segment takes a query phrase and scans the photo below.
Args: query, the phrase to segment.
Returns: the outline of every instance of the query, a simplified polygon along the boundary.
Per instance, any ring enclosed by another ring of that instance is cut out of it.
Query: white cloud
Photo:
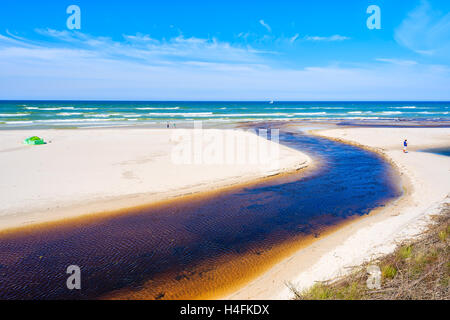
[[[159,43],[159,41],[150,37],[149,35],[146,35],[138,33],[135,35],[123,35],[123,37],[127,40],[134,42],[148,42]]]
[[[450,12],[444,15],[433,9],[428,1],[422,0],[419,6],[412,10],[395,31],[395,40],[401,45],[422,55],[446,55],[450,54]]]
[[[349,40],[350,38],[345,36],[337,35],[334,35],[326,37],[320,36],[306,36],[305,35],[304,40],[311,41],[340,41]]]
[[[416,61],[410,60],[395,59],[389,58],[377,58],[376,61],[382,62],[389,63],[397,65],[406,66],[411,66],[419,64]]]
[[[247,40],[250,35],[250,32],[247,32],[243,33],[245,32],[241,32],[236,36],[239,38],[243,38],[241,39]]]
[[[259,23],[270,32],[272,32],[272,30],[269,24],[267,24],[264,20],[260,19],[262,20],[259,20]]]
[[[296,34],[288,40],[290,41],[288,42],[293,43],[298,39],[299,35],[298,33]]]
[[[181,36],[168,40],[157,40],[138,34],[135,39],[125,36],[122,42],[103,37],[94,37],[86,34],[49,30],[40,33],[49,37],[51,41],[36,42],[27,40],[19,40],[9,36],[0,35],[0,99],[105,99],[144,100],[264,100],[274,98],[286,100],[341,100],[436,99],[450,99],[448,88],[450,84],[448,67],[416,65],[413,69],[394,64],[371,64],[356,68],[331,66],[300,68],[288,68],[270,60],[274,56],[248,47],[242,47],[215,39],[205,39]]]
[[[268,52],[259,51],[249,46],[239,46],[217,40],[217,38],[207,39],[192,37],[187,38],[182,35],[166,40],[159,40],[152,38],[148,35],[139,34],[133,35],[124,35],[125,42],[115,41],[106,37],[95,37],[79,32],[58,31],[50,29],[44,30],[35,30],[40,34],[51,38],[60,42],[58,45],[64,44],[73,48],[86,50],[90,50],[103,57],[114,57],[118,56],[123,58],[136,59],[144,63],[154,64],[163,61],[169,62],[186,60],[215,61],[226,61],[232,63],[244,63],[249,64],[261,62],[261,55]],[[45,47],[51,47],[55,45],[47,41],[40,44]],[[28,41],[21,41],[24,46]]]

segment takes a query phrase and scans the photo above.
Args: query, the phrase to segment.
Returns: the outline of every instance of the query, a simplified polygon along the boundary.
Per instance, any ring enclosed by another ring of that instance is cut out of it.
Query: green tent
[[[43,140],[43,139],[36,136],[35,136],[28,138],[24,140],[24,144],[31,145],[42,145],[47,143]]]

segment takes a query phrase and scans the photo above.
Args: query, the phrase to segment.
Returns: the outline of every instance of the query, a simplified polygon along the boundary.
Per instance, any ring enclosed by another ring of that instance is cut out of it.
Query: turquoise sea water
[[[94,101],[0,101],[0,129],[8,128],[38,126],[73,126],[77,127],[96,126],[127,125],[137,123],[160,123],[198,120],[209,121],[219,121],[289,119],[405,119],[450,121],[450,102],[276,102],[136,102],[128,101],[118,102]]]

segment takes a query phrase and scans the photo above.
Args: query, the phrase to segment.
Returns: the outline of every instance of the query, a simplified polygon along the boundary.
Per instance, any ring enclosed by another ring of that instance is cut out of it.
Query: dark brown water
[[[170,299],[213,297],[249,280],[298,247],[328,229],[351,217],[363,215],[399,195],[400,191],[391,181],[391,167],[375,154],[362,149],[328,140],[299,133],[280,132],[280,142],[306,152],[320,161],[319,168],[311,173],[278,178],[246,188],[238,188],[210,196],[199,196],[151,207],[147,209],[114,216],[88,220],[80,223],[31,229],[20,232],[0,235],[0,299],[81,299],[104,298]],[[79,265],[82,273],[82,290],[69,291],[66,287],[66,268],[70,265]]]

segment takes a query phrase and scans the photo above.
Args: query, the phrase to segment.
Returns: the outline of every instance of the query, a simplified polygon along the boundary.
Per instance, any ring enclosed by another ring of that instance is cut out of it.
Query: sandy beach
[[[395,248],[396,244],[417,234],[428,224],[430,215],[438,213],[441,205],[449,201],[450,183],[450,157],[418,151],[424,149],[446,147],[450,147],[450,129],[446,128],[339,128],[337,129],[315,130],[313,134],[357,145],[379,153],[395,166],[403,178],[404,195],[386,206],[345,225],[333,233],[322,238],[279,263],[267,272],[233,294],[223,298],[230,299],[291,299],[293,295],[288,286],[293,286],[299,290],[306,289],[317,281],[325,281],[346,274],[350,268],[383,254],[390,252]],[[401,151],[404,138],[409,140],[409,151],[406,155]]]
[[[232,148],[233,153],[240,154],[262,149],[278,151],[272,154],[276,159],[277,166],[268,165],[263,162],[245,160],[241,161],[230,161],[223,164],[202,159],[202,153],[215,148],[222,150],[226,141],[219,139],[208,141],[203,147],[190,149],[192,162],[180,162],[173,159],[173,153],[180,144],[180,134],[194,135],[194,129],[121,129],[91,129],[35,130],[31,131],[17,130],[0,131],[0,167],[2,171],[0,183],[1,204],[0,209],[0,230],[44,222],[53,221],[94,213],[98,213],[139,206],[194,193],[203,192],[254,181],[266,177],[298,170],[311,164],[311,159],[301,152],[285,147],[243,130],[225,130],[207,129],[203,130],[204,136],[212,135],[225,136],[231,133],[245,141],[244,146]],[[43,137],[49,143],[39,146],[24,146],[21,141],[32,135]]]

